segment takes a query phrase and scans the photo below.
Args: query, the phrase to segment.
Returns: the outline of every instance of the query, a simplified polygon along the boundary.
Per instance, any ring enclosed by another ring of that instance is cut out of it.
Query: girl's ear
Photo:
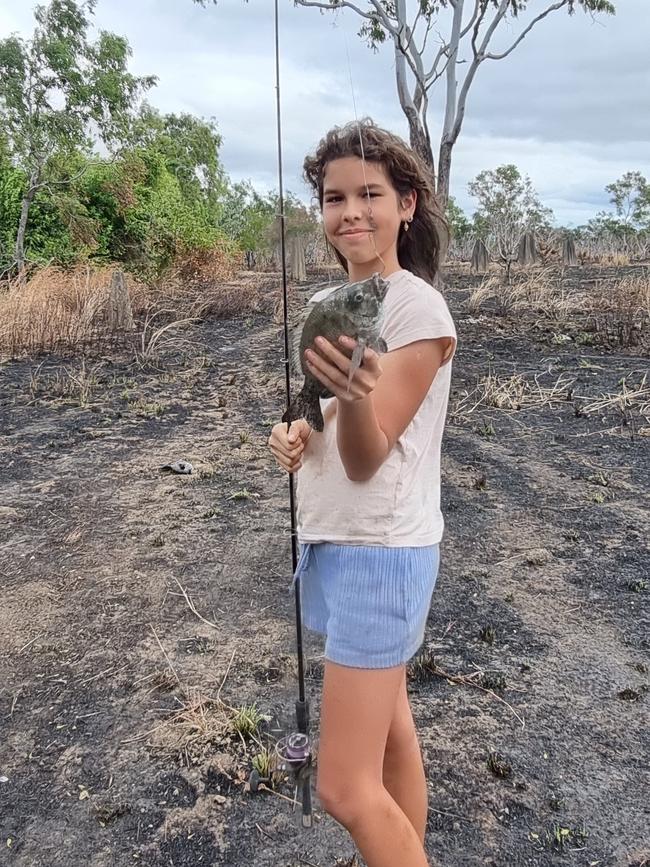
[[[404,216],[413,216],[415,210],[417,199],[417,190],[411,190],[407,195],[403,197],[402,202],[402,209],[404,213]]]

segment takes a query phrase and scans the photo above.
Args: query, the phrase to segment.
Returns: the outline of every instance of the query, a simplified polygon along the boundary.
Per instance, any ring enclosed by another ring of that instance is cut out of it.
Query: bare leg
[[[404,666],[387,669],[361,669],[345,667],[326,661],[321,714],[318,783],[318,795],[323,808],[347,828],[369,867],[429,867],[420,835],[413,823],[384,786],[382,777],[385,749],[398,695],[404,675]]]
[[[421,841],[424,842],[428,811],[428,792],[421,751],[408,699],[406,687],[406,677],[404,676],[397,699],[393,718],[389,732],[383,764],[383,779],[384,785],[393,798],[410,820]]]

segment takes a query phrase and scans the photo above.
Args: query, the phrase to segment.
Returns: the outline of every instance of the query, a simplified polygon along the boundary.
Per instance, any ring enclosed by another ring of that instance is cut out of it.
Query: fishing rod
[[[311,775],[313,767],[309,734],[309,707],[305,688],[303,639],[300,588],[300,575],[294,585],[299,694],[295,704],[297,730],[278,741],[276,751],[281,760],[293,772],[296,796],[300,793],[303,827],[312,827]],[[279,3],[275,0],[274,8],[275,34],[276,100],[280,233],[284,335],[284,358],[287,411],[291,402],[289,337],[286,255],[284,198],[283,189],[280,74],[279,29]],[[298,563],[294,482],[293,475],[288,473],[291,525],[292,571],[295,576]],[[289,431],[291,422],[286,422]]]
[[[294,776],[296,798],[300,794],[303,827],[312,827],[312,805],[311,778],[313,767],[309,730],[309,703],[306,697],[305,684],[303,638],[300,587],[300,575],[296,575],[294,583],[299,695],[295,703],[297,731],[280,739],[276,745],[276,752],[285,768],[289,768]],[[280,240],[283,308],[285,387],[288,414],[291,402],[290,363],[286,253],[286,216],[284,210],[281,116],[279,30],[279,0],[274,1],[277,140],[279,197]],[[292,571],[295,577],[298,563],[295,496],[293,475],[288,473],[291,526]],[[359,135],[364,181],[368,195],[368,215],[370,223],[374,225],[365,169],[366,165],[363,141],[356,106],[349,54],[346,41],[346,51],[355,118]],[[262,779],[255,769],[250,776],[250,791],[257,791]],[[385,264],[376,247],[373,235],[371,239],[377,255],[385,270]],[[287,431],[292,423],[287,420]]]

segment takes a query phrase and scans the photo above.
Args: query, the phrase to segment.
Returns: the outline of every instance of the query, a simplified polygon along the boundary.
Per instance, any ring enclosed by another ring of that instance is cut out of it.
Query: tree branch
[[[538,15],[524,30],[510,48],[500,54],[493,54],[489,53],[485,54],[485,59],[490,59],[499,60],[504,58],[510,54],[525,37],[529,33],[533,26],[553,11],[555,11],[567,5],[568,0],[560,0],[549,7],[543,12]]]
[[[324,9],[328,11],[334,11],[345,7],[350,8],[363,18],[370,20],[372,20],[372,16],[366,12],[364,12],[354,4],[348,0],[341,0],[335,7],[329,3],[321,2],[317,2],[317,0],[294,0],[294,4],[304,7],[308,7]]]

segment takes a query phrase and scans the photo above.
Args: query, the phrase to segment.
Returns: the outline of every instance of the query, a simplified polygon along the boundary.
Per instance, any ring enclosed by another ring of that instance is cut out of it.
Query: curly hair
[[[401,266],[432,284],[436,278],[441,256],[449,241],[449,230],[435,195],[430,171],[419,156],[399,136],[379,127],[369,117],[357,121],[353,121],[341,127],[334,127],[320,141],[315,153],[306,157],[303,164],[304,178],[317,196],[322,211],[324,177],[328,163],[339,158],[354,156],[382,165],[400,198],[415,190],[417,194],[415,212],[407,233],[401,225],[397,241],[397,254]],[[335,256],[347,272],[347,260],[334,248]]]

